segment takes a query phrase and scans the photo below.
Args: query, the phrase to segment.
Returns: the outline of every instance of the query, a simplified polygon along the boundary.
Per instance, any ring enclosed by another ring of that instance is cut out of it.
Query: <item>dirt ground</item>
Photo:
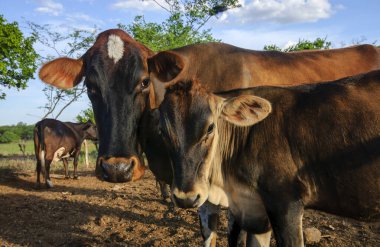
[[[55,187],[49,190],[44,189],[38,190],[34,189],[35,183],[35,172],[17,172],[11,169],[0,169],[0,246],[202,246],[202,239],[200,235],[196,210],[185,210],[171,207],[169,203],[163,203],[159,195],[153,175],[149,171],[144,178],[137,182],[126,184],[112,184],[100,181],[95,178],[92,170],[80,172],[80,180],[65,180],[61,171],[56,171],[52,178]],[[316,227],[322,232],[322,241],[314,246],[336,247],[359,246],[376,247],[380,246],[380,223],[364,223],[348,219],[337,217],[314,211],[306,211],[304,219],[304,227]],[[227,246],[226,226],[226,211],[224,210],[220,221],[218,246]],[[273,247],[275,242],[272,240]]]

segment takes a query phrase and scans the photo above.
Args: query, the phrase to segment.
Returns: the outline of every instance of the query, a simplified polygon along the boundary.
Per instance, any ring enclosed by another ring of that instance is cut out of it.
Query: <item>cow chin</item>
[[[96,169],[96,174],[99,180],[103,180],[108,182],[119,183],[135,181],[139,179],[144,175],[145,171],[145,166],[139,162],[138,158],[133,156],[129,159],[121,157],[114,157],[106,159],[102,157],[99,157],[97,162]]]
[[[208,196],[208,185],[205,183],[203,183],[199,182],[201,183],[197,183],[193,186],[193,190],[186,192],[180,190],[176,187],[172,189],[172,200],[175,204],[177,206],[181,208],[196,208],[202,206],[203,203],[207,200]]]

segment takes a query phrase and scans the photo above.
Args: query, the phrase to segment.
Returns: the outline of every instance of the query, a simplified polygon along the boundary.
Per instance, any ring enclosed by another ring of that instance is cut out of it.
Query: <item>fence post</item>
[[[85,160],[86,168],[89,168],[89,164],[88,153],[88,149],[87,140],[84,140],[85,152]]]

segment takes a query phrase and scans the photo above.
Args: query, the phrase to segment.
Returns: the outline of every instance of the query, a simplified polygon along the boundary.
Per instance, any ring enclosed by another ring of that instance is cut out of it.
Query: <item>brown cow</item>
[[[84,78],[93,107],[99,134],[99,151],[96,171],[99,178],[113,182],[125,182],[139,179],[143,174],[144,168],[142,158],[142,151],[146,153],[150,167],[157,178],[170,183],[172,175],[169,160],[155,124],[156,120],[149,111],[148,96],[153,104],[156,93],[149,80],[147,59],[155,54],[121,30],[110,29],[103,32],[99,35],[94,45],[79,59],[59,58],[44,65],[41,69],[39,75],[43,81],[60,88],[70,88],[75,86]],[[380,57],[377,50],[371,46],[360,46],[352,48],[318,52],[310,52],[315,55],[309,56],[305,53],[308,61],[314,58],[314,62],[307,62],[302,66],[298,64],[297,69],[314,72],[306,77],[293,69],[293,65],[304,60],[301,54],[293,59],[286,59],[286,54],[275,52],[257,52],[217,43],[195,45],[170,51],[176,57],[160,53],[150,61],[153,72],[163,73],[176,76],[184,68],[194,67],[199,69],[189,71],[186,75],[191,78],[196,77],[207,83],[211,70],[214,77],[210,82],[217,81],[225,82],[225,86],[217,84],[207,86],[213,91],[218,91],[253,86],[260,82],[256,78],[266,78],[268,83],[276,83],[280,78],[276,74],[280,67],[285,78],[291,78],[294,83],[302,84],[309,81],[326,80],[332,79],[329,71],[335,71],[343,77],[355,73],[364,72],[380,67]],[[252,75],[246,71],[251,70],[256,73],[249,82],[241,79],[246,75]],[[225,81],[226,71],[234,76]],[[164,70],[157,71],[154,67],[167,68],[168,72]],[[344,69],[354,67],[355,71]],[[259,67],[255,67],[254,60],[258,63]],[[326,61],[330,61],[329,66],[325,66]],[[204,67],[209,70],[205,74]],[[287,62],[295,60],[294,64]],[[315,68],[319,68],[318,75]]]
[[[368,220],[373,219],[380,219],[380,70],[331,82],[289,88],[271,87],[262,87],[238,90],[217,95],[209,93],[196,82],[190,81],[177,83],[169,87],[160,108],[160,128],[172,161],[174,176],[172,187],[173,199],[178,206],[185,208],[201,206],[207,198],[214,197],[215,187],[222,188],[227,194],[230,209],[235,218],[243,228],[253,233],[266,233],[272,226],[278,246],[287,246],[292,247],[303,246],[302,219],[304,208],[316,209],[343,216]]]
[[[37,187],[40,187],[40,174],[42,169],[45,182],[47,188],[54,187],[50,179],[50,166],[52,162],[62,160],[64,164],[65,174],[65,178],[69,178],[68,167],[68,157],[74,157],[74,179],[78,179],[77,172],[78,158],[80,153],[81,145],[85,139],[97,140],[97,135],[95,126],[91,122],[83,123],[62,122],[54,119],[44,119],[36,123],[34,130],[34,139],[35,153],[37,161],[36,169],[37,171]]]
[[[167,85],[186,80],[196,78],[212,92],[220,92],[240,88],[265,85],[290,86],[312,82],[335,80],[341,78],[373,70],[380,69],[380,49],[370,45],[361,45],[338,49],[304,51],[287,53],[275,51],[259,51],[249,50],[222,43],[207,43],[191,45],[168,51],[161,52],[149,59],[150,76],[154,86],[155,98],[151,97],[153,101],[152,105],[156,107],[162,100],[164,95],[162,82]]]

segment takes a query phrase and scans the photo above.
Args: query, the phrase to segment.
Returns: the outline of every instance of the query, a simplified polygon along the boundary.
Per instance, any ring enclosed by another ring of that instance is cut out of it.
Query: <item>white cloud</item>
[[[220,18],[221,21],[249,23],[254,23],[262,21],[266,21],[278,23],[314,22],[320,19],[329,18],[333,13],[332,7],[329,0],[252,0],[248,2],[244,0],[240,0],[241,8],[233,9],[222,14]]]
[[[104,24],[104,21],[100,19],[94,18],[86,14],[82,13],[73,13],[71,14],[67,14],[66,16],[66,20],[70,22],[81,22],[79,23],[88,22],[93,24],[97,24],[100,25]]]
[[[118,0],[118,1],[112,4],[111,7],[113,9],[132,9],[142,11],[156,11],[163,10],[162,6],[166,8],[168,8],[168,6],[165,0],[155,0],[157,1],[149,0],[142,0],[144,1],[138,0]]]
[[[64,8],[62,4],[54,1],[52,0],[37,0],[37,2],[40,6],[34,9],[36,11],[41,13],[45,13],[49,15],[55,16],[59,16],[62,12]]]

